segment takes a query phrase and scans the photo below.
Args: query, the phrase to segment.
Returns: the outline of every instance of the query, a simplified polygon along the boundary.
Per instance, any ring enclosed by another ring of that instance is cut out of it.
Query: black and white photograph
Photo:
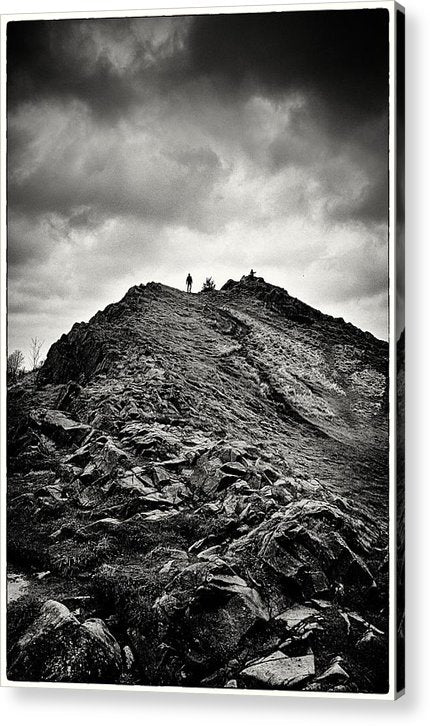
[[[5,460],[2,464],[4,583],[2,684],[149,689],[393,699],[404,692],[404,382],[405,378],[404,257],[404,9],[389,2],[231,8],[3,17],[5,124],[3,171],[6,180],[2,248],[6,339],[3,352]]]

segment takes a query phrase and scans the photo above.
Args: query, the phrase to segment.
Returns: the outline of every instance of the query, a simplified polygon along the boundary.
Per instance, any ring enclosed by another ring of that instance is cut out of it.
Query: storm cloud
[[[319,11],[164,17],[10,22],[7,29],[8,150],[8,254],[10,346],[25,350],[32,335],[46,340],[45,348],[77,320],[88,319],[96,310],[121,296],[131,284],[156,280],[182,288],[189,269],[197,283],[212,274],[219,286],[230,277],[238,277],[252,266],[267,279],[322,310],[340,316],[381,337],[386,337],[387,311],[388,123],[388,11],[376,9],[367,11]]]

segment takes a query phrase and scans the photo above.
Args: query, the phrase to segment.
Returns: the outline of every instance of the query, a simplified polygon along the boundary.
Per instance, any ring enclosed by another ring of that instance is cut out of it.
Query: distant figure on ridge
[[[188,273],[188,275],[186,279],[187,293],[191,293],[192,285],[193,281],[190,273]]]
[[[251,268],[250,274],[249,276],[252,280],[256,278],[255,277],[256,271],[255,271]]]

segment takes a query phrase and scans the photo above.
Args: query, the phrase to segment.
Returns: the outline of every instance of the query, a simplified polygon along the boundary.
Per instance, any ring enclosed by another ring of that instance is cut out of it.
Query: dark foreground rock
[[[122,670],[121,648],[102,620],[95,618],[89,619],[82,623],[61,603],[50,600],[43,605],[39,616],[16,644],[8,671],[8,677],[12,680],[70,682],[95,683],[114,683],[118,681]]]

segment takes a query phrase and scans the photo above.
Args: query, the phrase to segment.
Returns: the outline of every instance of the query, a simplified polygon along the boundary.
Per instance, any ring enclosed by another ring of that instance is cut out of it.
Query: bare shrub
[[[30,351],[29,351],[32,364],[32,370],[36,370],[40,367],[41,363],[41,349],[44,343],[44,341],[39,340],[37,336],[33,338],[32,337],[31,342]]]
[[[23,372],[24,358],[23,352],[19,350],[15,350],[8,356],[7,363],[7,377],[8,383],[16,383],[18,379]]]

